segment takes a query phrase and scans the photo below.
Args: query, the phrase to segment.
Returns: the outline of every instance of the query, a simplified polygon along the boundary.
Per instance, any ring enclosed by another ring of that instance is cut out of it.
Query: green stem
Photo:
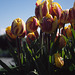
[[[20,46],[20,40],[18,36],[17,38],[17,50],[18,56],[19,66],[21,66],[21,61],[20,54],[20,50],[21,46],[20,48],[21,44]]]

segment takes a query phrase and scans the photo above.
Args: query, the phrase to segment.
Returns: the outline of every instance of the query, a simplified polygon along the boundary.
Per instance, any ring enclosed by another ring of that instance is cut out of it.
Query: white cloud
[[[6,34],[5,33],[5,28],[0,28],[0,35]]]

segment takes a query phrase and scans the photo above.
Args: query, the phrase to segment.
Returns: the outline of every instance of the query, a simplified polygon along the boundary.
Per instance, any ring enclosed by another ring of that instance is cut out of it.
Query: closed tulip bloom
[[[29,20],[26,21],[26,27],[27,31],[31,32],[35,32],[40,24],[38,19],[35,17],[31,17],[27,19]]]
[[[63,10],[61,14],[60,21],[60,23],[66,24],[64,23],[69,23],[69,9],[65,9],[67,10]]]
[[[62,8],[57,2],[53,2],[49,11],[49,13],[53,16],[57,16],[58,20],[61,16]]]
[[[26,40],[29,45],[31,45],[31,44],[36,38],[36,36],[34,32],[30,33],[27,35],[27,36]]]
[[[17,36],[21,36],[22,35],[25,30],[26,32],[26,27],[25,23],[22,19],[18,18],[16,19],[12,22],[11,29],[12,33]]]
[[[47,16],[43,17],[42,22],[41,20],[40,26],[43,32],[47,33],[51,33],[55,31],[57,27],[58,23],[56,15],[53,19],[52,15],[48,14]]]
[[[62,57],[61,57],[59,53],[56,53],[54,54],[55,58],[55,63],[56,67],[60,67],[59,68],[63,67],[64,63],[64,61]]]
[[[75,1],[73,7],[74,8],[70,8],[69,13],[69,19],[70,23],[74,23],[75,25]]]
[[[46,16],[47,13],[49,13],[49,1],[47,0],[44,1],[39,3],[36,3],[35,14],[37,18],[41,21],[41,19],[45,16]]]
[[[16,37],[11,31],[11,26],[8,26],[6,29],[6,34],[12,39],[16,39]]]

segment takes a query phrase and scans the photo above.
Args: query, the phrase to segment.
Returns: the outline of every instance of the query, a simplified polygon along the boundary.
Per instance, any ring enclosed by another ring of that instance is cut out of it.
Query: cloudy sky
[[[35,4],[37,0],[0,0],[0,35],[4,34],[5,30],[6,27],[10,26],[13,20],[19,17],[20,18],[24,20],[26,23],[26,20],[30,17],[35,15]],[[73,7],[74,0],[54,0],[54,2],[58,2],[62,7],[62,9],[65,9],[63,10],[68,9],[69,9]]]

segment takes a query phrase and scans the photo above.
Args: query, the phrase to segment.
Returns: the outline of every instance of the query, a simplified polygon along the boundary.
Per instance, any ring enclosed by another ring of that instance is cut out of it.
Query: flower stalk
[[[21,42],[18,36],[17,37],[17,48],[18,60],[18,65],[21,66],[21,59],[20,54],[21,46]]]

